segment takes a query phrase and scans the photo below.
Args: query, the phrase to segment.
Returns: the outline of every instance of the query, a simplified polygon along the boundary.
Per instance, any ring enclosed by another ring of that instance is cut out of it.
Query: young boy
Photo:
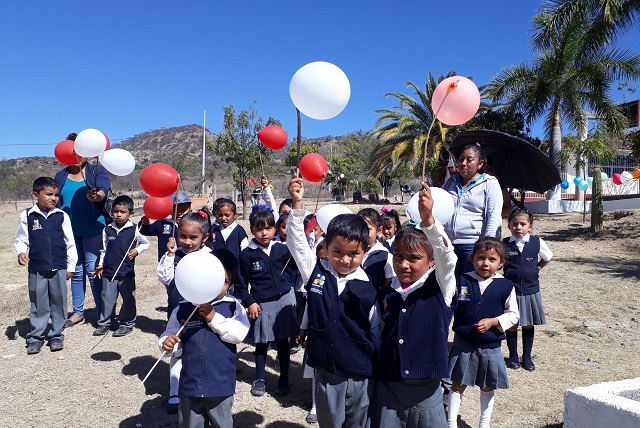
[[[112,214],[114,221],[103,229],[103,246],[95,273],[95,278],[103,278],[102,299],[103,303],[97,327],[93,333],[94,337],[107,334],[110,329],[113,316],[119,293],[123,302],[118,316],[119,328],[113,332],[113,337],[120,337],[131,333],[135,324],[136,316],[135,283],[134,261],[137,256],[149,247],[149,242],[137,229],[130,219],[134,212],[133,207],[133,200],[127,196],[119,196],[113,201]],[[138,245],[133,248],[134,244]]]
[[[169,238],[174,237],[174,229],[182,217],[186,214],[191,211],[191,201],[187,194],[183,192],[178,192],[177,195],[173,193],[170,197],[173,203],[173,207],[171,215],[162,220],[158,220],[152,223],[146,216],[143,216],[138,224],[141,234],[147,236],[158,236],[157,246],[158,250],[158,263],[166,251]]]
[[[50,318],[53,324],[46,337],[49,341],[50,350],[53,352],[62,350],[64,337],[62,333],[67,315],[67,291],[66,282],[74,275],[77,258],[77,253],[69,216],[64,212],[56,207],[60,195],[58,183],[50,177],[40,177],[33,182],[32,195],[36,200],[36,205],[20,214],[19,225],[14,248],[20,266],[28,265],[28,280],[29,298],[31,303],[30,316],[31,331],[27,335],[27,354],[36,354],[40,352],[45,339],[44,335]]]
[[[387,249],[377,238],[382,232],[382,219],[379,213],[374,208],[363,208],[357,214],[364,219],[369,229],[369,246],[362,260],[362,269],[368,274],[371,279],[372,283],[378,292],[386,285],[389,284],[395,275],[393,269],[393,257]]]
[[[355,214],[338,215],[330,224],[323,242],[327,250],[327,260],[316,260],[306,240],[303,228],[304,212],[302,202],[304,191],[302,179],[294,177],[289,184],[289,192],[293,201],[293,208],[287,226],[287,244],[300,270],[303,280],[307,285],[307,306],[303,319],[299,341],[303,343],[308,332],[307,364],[315,369],[315,399],[318,423],[323,427],[368,426],[369,416],[369,404],[373,384],[369,382],[373,369],[374,350],[379,343],[380,317],[376,301],[376,290],[360,265],[369,243],[369,232],[366,222]]]

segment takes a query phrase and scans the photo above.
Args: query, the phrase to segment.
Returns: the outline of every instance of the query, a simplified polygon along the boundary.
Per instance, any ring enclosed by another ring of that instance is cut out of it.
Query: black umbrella
[[[561,183],[560,172],[546,155],[527,141],[499,131],[483,130],[462,132],[453,141],[450,148],[451,153],[458,159],[467,144],[479,143],[487,154],[489,169],[498,179],[503,188],[516,188],[522,191],[525,190],[543,193]]]

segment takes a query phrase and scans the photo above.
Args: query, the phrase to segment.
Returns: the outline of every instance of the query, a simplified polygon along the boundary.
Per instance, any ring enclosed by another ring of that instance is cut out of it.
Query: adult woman
[[[475,243],[481,236],[490,236],[500,239],[502,220],[501,213],[503,202],[502,192],[498,180],[493,176],[487,174],[488,167],[485,153],[480,144],[476,143],[465,146],[458,160],[457,167],[458,173],[450,178],[443,186],[454,198],[455,207],[454,214],[449,222],[445,226],[446,234],[451,238],[458,260],[456,267],[456,277],[459,277],[462,273],[474,270],[470,257]]]
[[[100,314],[101,306],[102,281],[92,278],[96,263],[102,244],[102,231],[106,225],[103,210],[106,196],[110,188],[110,180],[108,172],[103,166],[87,163],[88,158],[82,158],[77,165],[66,167],[56,174],[55,179],[60,188],[60,197],[58,206],[70,216],[78,255],[78,260],[75,273],[71,280],[72,303],[73,309],[70,317],[64,327],[71,327],[84,320],[84,307],[86,287],[86,277],[88,276],[96,306],[96,314]],[[72,133],[66,139],[75,140],[76,134]]]

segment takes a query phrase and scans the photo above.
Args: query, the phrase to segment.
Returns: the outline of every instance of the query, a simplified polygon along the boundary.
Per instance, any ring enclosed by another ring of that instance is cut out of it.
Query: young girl
[[[363,208],[357,214],[364,219],[369,229],[369,245],[362,260],[361,266],[365,272],[371,279],[373,285],[378,292],[386,285],[391,282],[394,275],[392,263],[392,256],[386,248],[377,239],[382,231],[382,222],[380,214],[374,208]]]
[[[397,211],[393,209],[387,207],[383,207],[381,211],[382,231],[382,243],[392,255],[393,254],[394,246],[395,234],[401,229],[401,225]]]
[[[167,251],[162,257],[157,268],[158,279],[166,286],[168,295],[167,316],[170,317],[174,310],[183,299],[176,287],[174,278],[175,268],[180,261],[185,255],[203,249],[209,251],[204,242],[209,238],[209,216],[202,210],[195,212],[191,212],[183,216],[178,225],[177,241],[172,237],[168,239]],[[170,361],[170,397],[167,403],[167,412],[172,413],[178,412],[178,388],[182,364],[178,354],[174,354]]]
[[[233,427],[232,408],[236,379],[236,344],[244,339],[250,326],[246,312],[242,304],[227,292],[237,278],[238,262],[229,251],[222,249],[213,252],[225,268],[225,283],[220,293],[213,302],[200,305],[198,316],[193,316],[182,332],[179,338],[176,334],[181,326],[180,320],[185,320],[194,309],[194,305],[184,299],[171,314],[166,330],[159,339],[160,349],[172,353],[176,345],[180,343],[183,363],[179,389],[179,427]]]
[[[504,277],[514,282],[520,315],[519,324],[522,328],[523,353],[522,366],[525,370],[531,371],[535,370],[535,365],[532,360],[531,354],[534,338],[534,325],[545,325],[546,321],[540,294],[539,281],[539,270],[548,264],[553,255],[550,249],[542,239],[536,236],[530,235],[533,224],[533,214],[524,208],[516,208],[509,214],[508,223],[512,236],[503,240],[508,250],[509,261],[504,268]],[[517,348],[517,324],[506,332],[509,355],[506,367],[517,370],[520,366]]]
[[[372,416],[372,427],[438,427],[447,426],[440,389],[440,378],[448,377],[447,333],[455,305],[456,282],[454,274],[457,258],[442,225],[433,218],[431,193],[429,187],[423,183],[420,195],[419,210],[422,221],[421,230],[412,225],[403,227],[397,235],[393,260],[393,265],[396,276],[391,283],[381,290],[383,329],[378,365],[379,369]]]
[[[224,199],[219,204],[215,213],[219,225],[210,227],[210,232],[213,242],[213,249],[225,248],[232,252],[237,258],[242,250],[248,246],[248,237],[243,227],[236,222],[237,213],[236,209],[236,205],[231,199]]]
[[[266,359],[269,342],[276,342],[280,373],[277,390],[277,394],[286,395],[289,391],[289,365],[290,361],[289,338],[299,331],[295,310],[294,282],[297,274],[297,267],[293,260],[287,263],[291,255],[286,245],[273,241],[275,230],[275,219],[270,209],[254,207],[249,219],[251,231],[254,236],[247,248],[240,253],[240,273],[243,280],[236,287],[236,295],[243,303],[253,324],[249,336],[255,344],[256,378],[250,392],[255,396],[262,396],[266,391]]]
[[[449,427],[457,427],[457,418],[464,390],[468,385],[481,387],[480,400],[481,414],[479,428],[489,427],[493,407],[494,389],[499,388],[504,389],[509,387],[504,360],[501,353],[501,341],[505,339],[505,331],[518,323],[519,316],[513,283],[498,273],[503,266],[507,256],[506,249],[502,241],[489,237],[482,237],[475,243],[472,253],[472,260],[474,271],[465,273],[460,277],[458,285],[458,304],[454,316],[453,330],[455,334],[449,362],[452,384],[449,396],[448,415]]]

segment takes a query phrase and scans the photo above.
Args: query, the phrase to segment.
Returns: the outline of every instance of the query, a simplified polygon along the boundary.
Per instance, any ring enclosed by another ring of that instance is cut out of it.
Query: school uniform
[[[136,319],[135,282],[135,260],[129,260],[128,252],[134,249],[138,252],[138,256],[148,248],[150,243],[145,237],[141,235],[134,224],[129,220],[119,229],[114,221],[103,229],[103,243],[98,266],[103,266],[102,308],[98,322],[98,327],[109,326],[114,316],[118,295],[122,296],[122,305],[118,317],[120,325],[129,328],[133,328]]]
[[[212,245],[212,249],[226,249],[232,252],[236,258],[239,258],[240,252],[247,247],[249,243],[248,236],[244,228],[235,221],[225,228],[220,225],[214,226],[213,224],[210,229],[210,233],[213,244]]]
[[[158,263],[167,250],[167,245],[170,238],[174,236],[174,228],[177,226],[170,215],[167,218],[155,221],[150,224],[143,224],[139,223],[140,233],[146,236],[156,236],[158,239],[157,245],[158,251]]]
[[[55,208],[48,212],[42,212],[36,204],[32,208],[22,211],[19,218],[19,224],[14,247],[15,254],[28,253],[28,284],[30,304],[30,317],[31,330],[26,336],[27,345],[34,342],[42,342],[46,339],[64,339],[62,332],[67,316],[67,295],[66,276],[67,272],[74,272],[77,259],[77,253],[69,216],[60,209]],[[52,325],[45,338],[49,318]]]
[[[361,265],[366,274],[371,278],[371,281],[377,291],[380,291],[395,275],[393,269],[393,263],[392,256],[386,248],[378,241],[375,243],[364,256]]]
[[[394,251],[395,238],[395,234],[394,236],[387,240],[381,243],[388,251],[392,256]]]

